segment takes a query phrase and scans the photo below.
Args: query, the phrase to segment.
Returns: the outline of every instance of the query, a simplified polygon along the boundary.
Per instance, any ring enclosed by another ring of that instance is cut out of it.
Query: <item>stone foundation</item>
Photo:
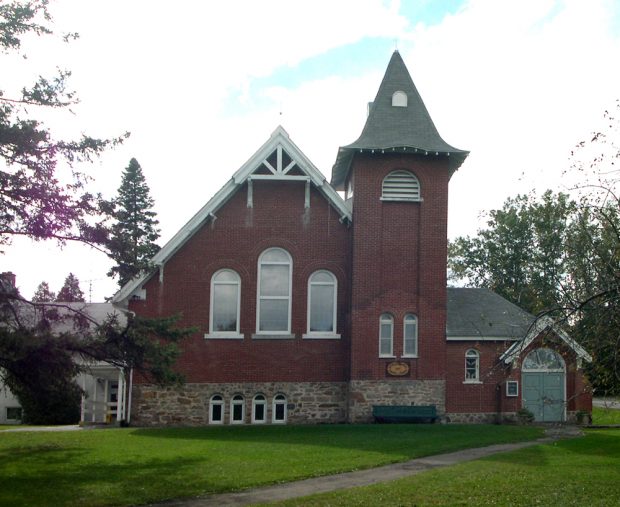
[[[372,422],[372,405],[436,405],[438,414],[443,414],[445,410],[445,380],[399,380],[397,381],[351,381],[349,385],[349,412],[348,421],[354,423],[363,423]]]
[[[132,395],[132,424],[143,426],[164,426],[168,425],[201,426],[209,424],[209,403],[212,396],[218,394],[224,398],[224,424],[230,424],[230,401],[234,395],[241,394],[245,401],[245,423],[251,423],[252,399],[257,394],[263,394],[267,399],[267,424],[272,421],[272,398],[277,394],[284,394],[287,399],[287,422],[293,424],[339,423],[346,422],[346,401],[348,384],[344,382],[327,382],[281,383],[264,383],[186,384],[182,386],[161,388],[153,385],[134,385]]]
[[[445,422],[461,424],[514,424],[518,422],[518,419],[515,412],[508,412],[500,413],[492,412],[490,413],[447,413],[444,418]]]

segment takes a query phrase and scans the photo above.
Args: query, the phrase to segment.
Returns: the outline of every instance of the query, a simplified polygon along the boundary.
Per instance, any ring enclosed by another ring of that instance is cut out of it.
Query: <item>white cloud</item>
[[[452,180],[450,191],[450,234],[472,233],[477,227],[479,211],[499,206],[509,195],[538,186],[557,186],[571,147],[590,131],[620,90],[618,71],[619,34],[613,30],[611,10],[616,6],[603,0],[575,1],[528,0],[516,3],[493,0],[473,0],[432,27],[399,16],[399,3],[378,1],[300,2],[272,1],[223,2],[95,1],[61,0],[52,6],[59,27],[82,32],[79,41],[31,63],[64,62],[74,71],[73,83],[83,99],[73,126],[107,137],[131,129],[132,136],[126,145],[94,164],[98,189],[111,196],[119,185],[121,172],[132,156],[140,161],[156,202],[164,241],[170,238],[265,140],[280,122],[295,142],[329,179],[338,146],[355,141],[365,121],[366,103],[374,97],[390,55],[386,53],[384,66],[354,75],[343,72],[290,86],[272,83],[260,89],[256,80],[286,66],[303,72],[303,61],[371,36],[400,41],[399,49],[444,140],[473,154]],[[49,246],[11,248],[2,264],[16,272],[27,296],[43,278],[55,288],[72,268],[82,280],[104,277],[109,264],[100,256],[69,249],[57,256]],[[98,300],[114,291],[114,282],[96,282],[94,297]],[[229,97],[242,95],[233,112]],[[267,99],[256,107],[256,99]]]

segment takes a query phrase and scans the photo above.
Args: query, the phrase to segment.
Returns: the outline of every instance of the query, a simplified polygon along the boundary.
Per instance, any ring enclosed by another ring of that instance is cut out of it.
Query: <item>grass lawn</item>
[[[476,506],[498,505],[503,506],[603,506],[608,507],[620,505],[620,429],[587,430],[585,437],[532,447],[442,469],[433,470],[413,477],[376,485],[298,499],[277,504],[283,506],[366,506],[370,505],[427,506],[455,506],[459,505]]]
[[[24,425],[19,424],[17,425],[13,425],[8,424],[4,425],[0,425],[0,431],[9,429],[13,429],[24,428]]]
[[[542,430],[533,427],[465,425],[327,425],[323,426],[274,426],[218,427],[183,429],[112,429],[65,432],[5,433],[0,434],[0,505],[75,506],[129,505],[238,489],[370,467],[458,449],[531,439],[541,436]]]
[[[620,425],[620,409],[603,408],[597,407],[593,407],[592,418],[592,424],[597,425]]]

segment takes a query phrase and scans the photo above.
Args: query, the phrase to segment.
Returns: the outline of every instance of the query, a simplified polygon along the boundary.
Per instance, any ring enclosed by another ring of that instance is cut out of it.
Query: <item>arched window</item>
[[[252,404],[252,423],[255,424],[266,423],[266,409],[267,405],[265,396],[261,394],[256,394],[253,399]]]
[[[286,396],[282,394],[278,394],[273,398],[272,419],[272,423],[286,423],[287,417],[287,403]]]
[[[417,317],[412,314],[406,314],[404,318],[403,333],[403,357],[418,357],[418,324]]]
[[[395,107],[407,107],[408,103],[408,98],[406,93],[402,91],[395,91],[392,97],[392,106]]]
[[[245,421],[245,402],[243,396],[239,394],[234,395],[231,401],[230,420],[231,424],[243,424]]]
[[[465,358],[465,382],[475,383],[479,382],[479,362],[480,357],[478,351],[474,349],[470,349],[466,351]]]
[[[211,397],[209,407],[209,424],[222,424],[224,417],[224,403],[223,399],[221,395],[216,394]]]
[[[288,252],[280,248],[272,248],[263,252],[259,258],[258,269],[257,334],[290,334],[291,328],[291,304],[292,260]]]
[[[239,333],[240,309],[240,292],[241,281],[239,276],[235,271],[228,269],[223,269],[215,273],[211,280],[210,316],[209,333],[207,337],[236,338],[242,337]]]
[[[539,348],[531,351],[525,358],[522,366],[522,370],[533,371],[545,371],[560,372],[565,370],[565,363],[562,357],[556,352],[547,348]]]
[[[340,337],[336,333],[337,295],[337,278],[329,271],[322,270],[314,273],[309,277],[308,284],[308,291],[307,328],[308,334],[303,336],[308,338],[317,337]]]
[[[393,328],[394,320],[391,314],[385,313],[380,316],[380,326],[379,349],[379,357],[393,357]]]
[[[388,174],[384,179],[382,185],[382,195],[381,200],[386,201],[407,201],[416,202],[421,201],[421,197],[420,184],[416,176],[405,170],[397,170]]]

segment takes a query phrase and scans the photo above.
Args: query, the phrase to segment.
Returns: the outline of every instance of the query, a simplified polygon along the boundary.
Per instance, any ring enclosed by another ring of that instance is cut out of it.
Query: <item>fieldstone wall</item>
[[[382,381],[374,380],[372,381],[351,381],[349,385],[349,414],[348,421],[354,423],[361,423],[372,422],[372,405],[436,405],[438,414],[443,414],[445,410],[445,380],[410,380]]]
[[[513,424],[519,422],[515,412],[504,412],[499,414],[495,412],[491,412],[489,413],[446,413],[444,420],[449,423],[468,424]]]
[[[209,424],[209,403],[212,396],[218,394],[224,398],[224,424],[230,424],[230,401],[234,395],[241,394],[245,401],[245,423],[251,423],[252,399],[256,394],[263,394],[267,399],[267,424],[272,421],[272,398],[277,394],[284,394],[287,399],[287,422],[293,424],[339,423],[346,421],[346,401],[348,382],[312,382],[298,383],[241,383],[211,384],[188,383],[179,387],[168,387],[164,388],[152,385],[134,385],[132,395],[132,424],[143,426],[165,426],[169,425],[200,426]]]

